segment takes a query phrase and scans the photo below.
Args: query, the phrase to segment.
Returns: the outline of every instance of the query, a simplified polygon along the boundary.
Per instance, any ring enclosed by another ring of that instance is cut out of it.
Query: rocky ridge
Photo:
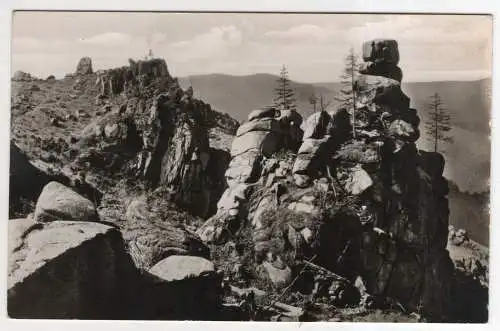
[[[371,312],[394,312],[403,321],[454,321],[467,315],[466,306],[461,306],[460,287],[469,288],[481,302],[487,301],[487,265],[484,254],[462,262],[461,258],[474,248],[463,232],[448,228],[447,182],[442,176],[445,161],[441,155],[417,150],[415,142],[419,137],[419,119],[400,86],[402,77],[396,40],[375,40],[363,44],[364,64],[355,85],[356,111],[341,108],[333,112],[317,112],[305,120],[295,111],[270,107],[253,110],[241,127],[229,119],[221,131],[235,135],[229,152],[213,136],[214,121],[220,121],[207,104],[194,98],[192,89],[183,90],[169,73],[165,60],[129,61],[129,66],[93,73],[90,59],[82,59],[75,73],[66,77],[76,91],[82,91],[86,102],[91,99],[91,111],[52,112],[48,131],[55,132],[50,141],[34,137],[58,152],[53,158],[38,159],[40,153],[19,130],[36,114],[45,114],[38,105],[27,107],[23,97],[15,104],[11,166],[11,201],[32,200],[34,213],[9,222],[9,271],[8,300],[10,317],[66,318],[276,320],[361,320]],[[57,80],[35,81],[40,90],[30,87],[30,98],[39,98],[46,85],[59,88]],[[36,180],[32,191],[18,183],[25,173]],[[482,305],[477,305],[474,322],[486,319]],[[57,140],[66,130],[73,132],[68,140]],[[38,298],[26,306],[28,296]]]

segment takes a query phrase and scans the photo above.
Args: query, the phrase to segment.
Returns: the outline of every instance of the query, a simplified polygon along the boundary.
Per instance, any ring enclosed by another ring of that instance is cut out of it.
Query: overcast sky
[[[79,59],[84,56],[91,56],[95,70],[126,65],[128,58],[141,59],[151,47],[155,56],[165,58],[172,75],[179,76],[213,73],[240,75],[256,73],[269,73],[278,74],[282,64],[287,65],[291,78],[297,81],[309,82],[336,81],[342,69],[343,59],[351,46],[359,52],[363,41],[373,38],[390,38],[398,40],[401,60],[399,65],[403,69],[405,81],[455,80],[471,80],[490,76],[492,51],[492,21],[489,16],[443,15],[294,14],[139,13],[87,12],[16,12],[13,18],[12,61],[12,71],[23,70],[43,78],[51,74],[61,77],[66,73],[73,72]]]

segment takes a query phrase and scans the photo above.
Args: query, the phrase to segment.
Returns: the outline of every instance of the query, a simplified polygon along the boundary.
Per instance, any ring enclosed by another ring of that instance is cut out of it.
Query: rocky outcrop
[[[200,216],[208,216],[220,195],[220,188],[214,188],[212,184],[218,181],[211,178],[215,172],[208,169],[211,157],[208,135],[208,126],[214,124],[209,121],[212,111],[208,105],[199,100],[194,99],[192,89],[182,90],[176,79],[170,76],[165,60],[154,59],[145,61],[130,61],[130,66],[108,70],[98,74],[97,84],[101,91],[100,100],[110,104],[102,117],[95,119],[83,130],[77,143],[79,150],[84,150],[76,160],[77,167],[90,171],[97,169],[106,170],[102,176],[107,178],[131,176],[146,183],[147,187],[151,189],[162,188],[177,192],[172,198],[181,206]],[[215,198],[210,195],[219,193]]]
[[[397,65],[399,61],[398,43],[394,40],[380,39],[376,39],[364,43],[362,49],[364,63],[361,66],[360,73],[381,76],[393,79],[400,82],[402,81],[402,70]]]
[[[90,57],[84,57],[79,60],[75,73],[75,75],[88,75],[93,73],[92,65],[92,61]]]
[[[446,249],[448,222],[447,184],[443,177],[444,159],[440,154],[417,150],[415,142],[419,137],[419,120],[416,110],[409,108],[409,99],[402,91],[397,42],[390,40],[374,40],[363,45],[363,57],[366,63],[355,83],[356,109],[339,109],[333,113],[319,112],[309,117],[303,124],[304,135],[296,154],[279,155],[271,153],[283,147],[283,140],[276,144],[276,115],[267,109],[252,112],[247,123],[241,126],[233,143],[232,159],[226,174],[229,188],[220,200],[218,213],[197,230],[203,240],[220,244],[246,242],[248,251],[242,253],[240,263],[248,263],[247,254],[253,254],[251,269],[256,270],[254,277],[265,279],[275,287],[286,286],[293,278],[306,260],[345,278],[344,283],[357,288],[362,304],[367,306],[396,301],[411,311],[418,311],[434,321],[446,317],[453,266]]]
[[[13,318],[75,318],[96,319],[125,318],[129,310],[125,304],[130,301],[131,287],[137,274],[130,258],[126,252],[125,247],[119,232],[116,228],[93,222],[65,221],[56,221],[48,223],[35,223],[30,219],[9,220],[8,315]]]
[[[246,209],[246,203],[251,192],[250,187],[262,178],[262,174],[272,172],[276,169],[279,163],[264,165],[266,159],[272,159],[273,155],[280,151],[292,150],[297,148],[302,137],[302,131],[300,127],[302,120],[301,116],[294,110],[285,110],[281,111],[273,107],[253,110],[248,117],[248,121],[240,126],[232,143],[231,154],[232,159],[225,174],[228,187],[219,201],[217,213],[204,224],[197,232],[205,240],[212,241],[218,241],[220,236],[225,235],[227,230],[237,223],[239,218],[245,218]]]
[[[13,81],[20,81],[18,82],[27,81],[32,81],[36,79],[34,78],[28,73],[18,70],[13,75],[11,79]]]

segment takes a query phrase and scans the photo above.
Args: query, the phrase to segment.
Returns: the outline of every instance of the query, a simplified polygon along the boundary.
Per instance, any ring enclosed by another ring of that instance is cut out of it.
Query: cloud
[[[208,32],[197,35],[191,39],[177,42],[170,45],[170,49],[175,57],[178,59],[188,60],[195,59],[203,59],[211,57],[219,57],[227,54],[228,50],[242,44],[243,39],[241,31],[233,25],[229,26],[212,27]]]
[[[50,51],[59,50],[69,45],[70,44],[66,41],[58,39],[50,39],[46,40],[42,39],[26,37],[18,37],[12,39],[12,53],[23,52],[28,52],[38,50],[45,50]]]
[[[265,33],[264,35],[269,38],[274,39],[290,42],[296,41],[300,42],[305,41],[313,41],[317,42],[326,41],[330,37],[331,33],[327,28],[323,28],[316,25],[310,24],[303,24],[296,26],[292,27],[286,30],[272,30]]]
[[[164,42],[167,40],[167,36],[166,35],[162,33],[157,32],[152,34],[150,41],[153,45],[159,44]]]
[[[350,38],[367,40],[375,38],[387,38],[396,39],[401,42],[437,43],[444,44],[456,42],[490,42],[491,36],[491,20],[486,16],[471,16],[464,20],[464,16],[445,15],[385,15],[385,19],[378,22],[368,22],[361,26],[351,28],[347,33]]]
[[[81,38],[79,41],[80,43],[87,44],[105,46],[115,46],[127,44],[131,42],[132,38],[128,35],[123,33],[113,32],[108,32],[102,34],[96,35],[89,38]]]

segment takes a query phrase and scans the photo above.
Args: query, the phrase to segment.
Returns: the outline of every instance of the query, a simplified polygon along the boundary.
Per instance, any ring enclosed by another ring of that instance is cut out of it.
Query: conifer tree
[[[296,110],[296,107],[293,88],[292,90],[291,86],[291,82],[288,76],[288,72],[286,67],[284,64],[281,70],[280,75],[277,81],[277,85],[278,85],[275,89],[275,96],[273,101],[275,106],[278,108]]]
[[[353,48],[350,48],[349,52],[345,59],[345,66],[343,71],[340,77],[341,81],[340,82],[341,84],[340,95],[335,98],[336,100],[340,102],[341,106],[347,109],[351,114],[353,137],[354,139],[356,137],[355,128],[356,101],[356,97],[354,93],[354,87],[356,79],[358,75],[359,69],[359,59],[358,55],[354,52]]]
[[[433,144],[434,152],[438,152],[439,142],[448,143],[453,141],[450,135],[449,137],[449,132],[452,129],[450,121],[450,116],[446,110],[439,94],[436,93],[430,97],[430,101],[426,109],[429,114],[429,119],[425,123],[425,128],[429,141]]]

